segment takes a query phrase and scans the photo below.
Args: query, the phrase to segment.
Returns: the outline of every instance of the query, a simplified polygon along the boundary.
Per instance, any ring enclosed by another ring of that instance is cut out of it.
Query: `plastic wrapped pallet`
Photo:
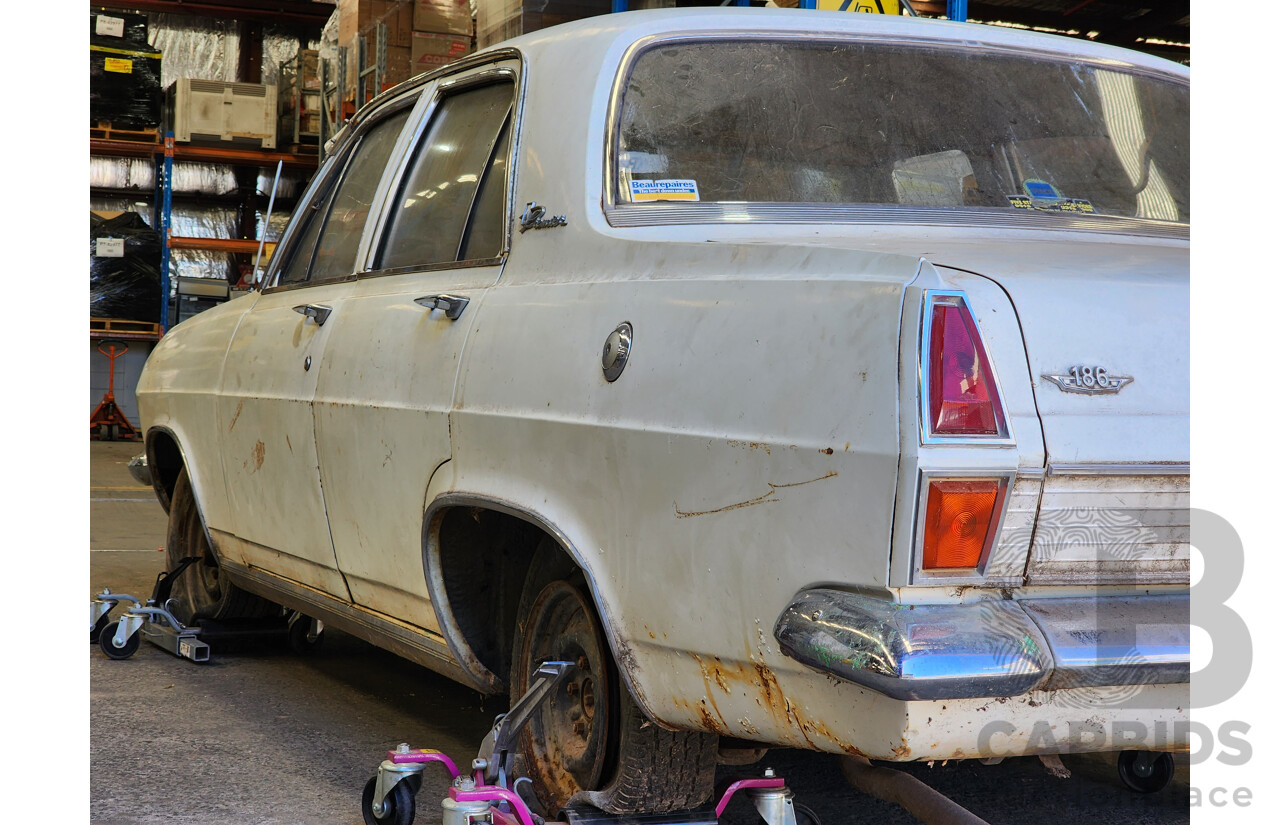
[[[514,37],[552,26],[610,12],[612,7],[611,0],[477,0],[476,17],[476,48],[484,48]]]
[[[162,64],[161,53],[148,46],[140,45],[117,38],[90,38],[90,124],[108,123],[117,128],[142,130],[157,128],[160,122],[163,98],[161,83]]]
[[[160,321],[160,236],[135,212],[127,211],[113,218],[105,218],[91,212],[90,263],[91,288],[90,297],[90,315],[94,317],[141,321],[155,323]]]

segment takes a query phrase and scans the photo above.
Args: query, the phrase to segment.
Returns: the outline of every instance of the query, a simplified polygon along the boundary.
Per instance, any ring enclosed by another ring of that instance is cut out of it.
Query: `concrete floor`
[[[147,643],[128,661],[110,661],[93,645],[89,653],[91,740],[90,765],[90,819],[103,825],[134,823],[359,825],[359,793],[388,748],[402,741],[442,750],[467,763],[505,701],[487,697],[332,629],[320,650],[303,659],[284,646],[260,643],[213,651],[211,662],[199,665],[175,658]],[[1049,813],[1059,823],[1189,823],[1189,781],[1186,760],[1181,758],[1174,782],[1161,793],[1143,797],[1126,792],[1115,777],[1114,761],[1102,756],[1065,756],[1072,779],[1053,779],[1034,758],[1009,759],[992,767],[970,762],[934,766],[911,764],[904,768],[995,825],[1020,825]],[[90,586],[147,597],[164,560],[166,517],[148,490],[129,477],[125,462],[139,447],[133,443],[90,444]],[[766,764],[788,779],[799,801],[814,809],[825,825],[915,823],[896,806],[853,792],[841,776],[835,756],[777,749],[756,766],[719,769],[718,783],[758,773]],[[447,791],[443,771],[430,772],[418,797],[418,825],[441,822],[439,800]],[[754,825],[756,819],[746,802],[734,802],[724,820],[725,825]]]

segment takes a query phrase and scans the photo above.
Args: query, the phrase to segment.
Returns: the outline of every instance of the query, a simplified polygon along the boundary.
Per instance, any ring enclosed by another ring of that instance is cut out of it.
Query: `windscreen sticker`
[[[1008,199],[1011,206],[1016,208],[1078,213],[1094,214],[1095,210],[1090,201],[1083,199],[1074,199],[1066,198],[1055,200],[1039,200],[1024,196],[1009,196]]]
[[[631,198],[633,202],[669,200],[699,201],[699,195],[697,181],[690,179],[665,179],[661,180],[630,180]]]
[[[1060,191],[1050,183],[1039,179],[1028,179],[1023,182],[1022,187],[1026,195],[1036,200],[1061,200],[1063,197]]]

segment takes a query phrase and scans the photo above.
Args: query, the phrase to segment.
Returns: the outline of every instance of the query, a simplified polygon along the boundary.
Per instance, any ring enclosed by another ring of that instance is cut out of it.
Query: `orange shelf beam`
[[[213,251],[250,254],[256,254],[260,241],[247,239],[203,238],[193,237],[170,237],[167,242],[171,250],[181,249]],[[275,242],[267,242],[264,246],[264,259],[269,259],[271,251],[275,248]]]

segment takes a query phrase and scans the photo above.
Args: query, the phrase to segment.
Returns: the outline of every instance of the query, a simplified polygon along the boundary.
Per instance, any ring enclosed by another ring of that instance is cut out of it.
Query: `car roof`
[[[698,7],[678,9],[658,9],[600,15],[528,33],[480,51],[515,46],[536,62],[543,53],[568,49],[577,56],[577,66],[586,66],[582,58],[612,50],[600,46],[631,43],[653,35],[742,34],[846,34],[857,37],[900,38],[913,41],[971,45],[980,48],[1041,53],[1135,66],[1143,69],[1189,78],[1189,67],[1149,54],[1083,39],[1007,27],[915,17],[778,8]]]

